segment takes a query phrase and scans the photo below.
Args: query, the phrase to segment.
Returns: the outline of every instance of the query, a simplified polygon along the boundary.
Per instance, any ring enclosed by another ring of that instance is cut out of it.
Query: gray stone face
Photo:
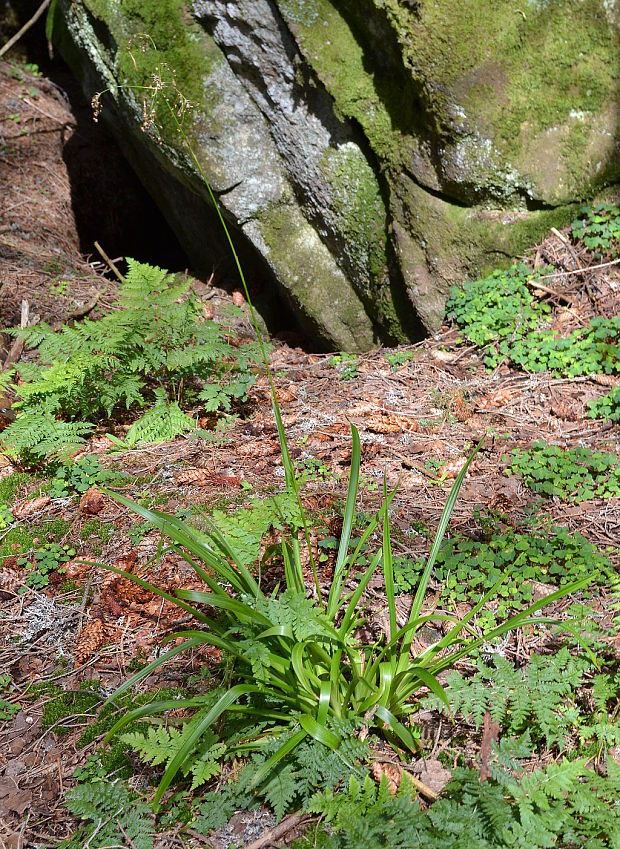
[[[508,2],[432,0],[195,0],[57,0],[53,37],[90,96],[104,88],[103,113],[134,167],[170,221],[197,270],[207,270],[229,251],[200,174],[200,168],[214,189],[247,271],[274,286],[317,346],[362,351],[381,341],[404,341],[439,326],[449,286],[521,252],[547,229],[571,217],[571,203],[618,178],[617,82],[618,13],[608,0],[547,0],[518,11]],[[182,136],[165,104],[166,97],[176,105],[179,90],[192,102],[193,109],[182,116]]]

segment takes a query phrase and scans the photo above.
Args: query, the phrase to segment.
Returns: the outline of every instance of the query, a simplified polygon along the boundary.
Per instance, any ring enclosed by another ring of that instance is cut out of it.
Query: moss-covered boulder
[[[619,177],[616,105],[619,12],[610,0],[527,0],[521,9],[507,2],[426,0],[145,0],[57,0],[52,35],[90,96],[103,89],[102,109],[143,181],[161,206],[197,269],[208,268],[226,246],[200,176],[201,169],[213,186],[247,268],[279,289],[317,344],[351,350],[367,349],[378,340],[403,340],[438,326],[450,284],[514,256],[550,226],[570,217],[572,205]]]

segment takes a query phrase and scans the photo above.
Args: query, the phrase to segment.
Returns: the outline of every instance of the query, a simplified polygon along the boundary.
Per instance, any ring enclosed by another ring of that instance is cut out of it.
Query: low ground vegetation
[[[255,346],[235,336],[234,328],[208,317],[191,281],[133,262],[108,315],[53,330],[46,325],[21,332],[29,351],[4,384],[16,397],[16,419],[1,434],[5,463],[0,481],[0,574],[8,672],[0,677],[0,734],[5,733],[14,775],[46,739],[65,770],[60,806],[31,839],[66,848],[251,845],[253,822],[262,834],[283,821],[297,849],[550,847],[612,849],[620,842],[618,661],[612,633],[619,606],[617,579],[618,478],[613,426],[620,324],[582,285],[577,291],[575,327],[568,325],[552,255],[455,289],[447,309],[451,322],[432,343],[368,357],[314,357],[277,347],[273,354],[276,426],[269,408],[270,386]],[[610,262],[618,255],[617,202],[582,209],[567,235],[581,265]],[[587,383],[592,397],[554,396],[558,388]],[[7,815],[19,830],[21,799],[9,796]],[[518,413],[525,391],[537,416]],[[33,715],[36,735],[19,748]],[[423,397],[417,407],[401,389]]]

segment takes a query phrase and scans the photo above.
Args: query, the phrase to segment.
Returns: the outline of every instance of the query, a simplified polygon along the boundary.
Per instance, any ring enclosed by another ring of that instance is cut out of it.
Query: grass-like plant
[[[148,677],[157,668],[180,653],[204,646],[216,646],[234,661],[229,686],[214,704],[212,695],[154,702],[125,713],[109,731],[106,740],[140,718],[186,708],[198,710],[190,733],[184,735],[175,755],[169,760],[154,799],[155,808],[185,762],[226,713],[241,714],[262,725],[261,735],[238,744],[239,753],[260,749],[266,740],[281,739],[279,747],[254,774],[253,785],[257,788],[286,756],[309,737],[336,751],[342,743],[329,718],[357,720],[383,734],[397,749],[414,751],[419,747],[416,732],[408,723],[417,693],[429,690],[447,705],[447,699],[438,675],[485,642],[521,625],[549,621],[535,615],[543,606],[588,584],[588,578],[572,583],[497,626],[482,638],[472,626],[476,616],[498,589],[502,576],[463,618],[422,612],[427,588],[464,477],[481,444],[473,450],[451,489],[430,553],[416,589],[408,622],[400,629],[397,620],[389,509],[396,490],[388,492],[385,483],[383,503],[354,545],[351,539],[359,484],[361,451],[358,430],[352,425],[352,456],[342,528],[331,585],[325,596],[320,585],[300,495],[299,481],[290,455],[272,375],[238,255],[214,194],[186,134],[164,87],[156,90],[165,102],[216,209],[234,257],[247,298],[269,380],[287,488],[297,501],[313,576],[312,588],[306,585],[298,532],[282,539],[283,586],[268,595],[229,539],[213,523],[204,534],[173,516],[141,506],[116,493],[114,497],[162,532],[157,559],[169,551],[185,559],[204,584],[204,590],[179,590],[173,595],[134,575],[111,566],[105,567],[178,606],[196,619],[196,627],[169,636],[165,642],[177,644],[123,683],[108,701],[112,701]],[[364,593],[378,568],[383,570],[390,633],[384,638],[370,642],[361,629],[365,615]],[[412,651],[416,634],[428,621],[444,621],[446,635],[414,655]],[[375,553],[361,565],[359,553],[371,544],[376,531],[382,534]]]
[[[280,594],[266,594],[227,539],[212,525],[207,536],[172,516],[140,506],[117,493],[114,497],[160,530],[171,543],[159,555],[171,550],[188,562],[204,583],[205,591],[179,590],[174,596],[132,574],[110,566],[106,567],[194,615],[198,627],[173,634],[165,642],[182,641],[123,683],[111,699],[119,696],[177,654],[205,645],[215,646],[234,659],[233,683],[211,708],[205,711],[166,768],[155,797],[156,806],[181,767],[198,745],[202,736],[229,710],[268,722],[268,735],[285,734],[283,744],[255,775],[254,784],[258,785],[281,760],[308,736],[336,750],[342,741],[328,728],[328,717],[359,719],[386,736],[396,747],[414,752],[419,747],[415,731],[408,727],[407,718],[415,708],[412,698],[428,689],[447,704],[438,675],[484,643],[516,627],[550,621],[534,615],[545,605],[588,584],[588,578],[572,583],[497,626],[482,637],[471,627],[477,614],[498,589],[502,577],[463,618],[422,612],[424,597],[448,522],[474,451],[453,486],[441,518],[438,531],[416,591],[408,622],[402,629],[397,626],[389,510],[395,491],[384,490],[384,503],[366,527],[353,551],[350,545],[359,477],[360,442],[357,430],[352,426],[353,451],[343,526],[331,587],[325,598],[317,584],[317,598],[310,597],[304,579],[300,546],[296,536],[283,541],[284,587]],[[367,642],[359,633],[364,617],[363,594],[377,568],[383,568],[390,635],[384,640]],[[110,730],[108,738],[140,718],[182,708],[201,709],[201,702],[212,699],[198,696],[190,699],[156,702],[128,712]],[[416,633],[429,621],[445,621],[448,633],[414,656],[411,649]],[[358,553],[380,527],[383,541],[363,572],[357,568]],[[244,752],[253,745],[260,749],[261,739],[243,742]],[[285,453],[287,476],[294,477],[293,466]],[[282,440],[285,434],[278,414],[278,427]]]

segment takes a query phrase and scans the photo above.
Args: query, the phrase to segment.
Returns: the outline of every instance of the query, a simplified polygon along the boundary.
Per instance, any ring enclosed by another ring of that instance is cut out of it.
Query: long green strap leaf
[[[265,778],[272,770],[276,764],[297,747],[307,736],[307,733],[303,728],[294,734],[278,749],[276,753],[272,756],[258,769],[253,778],[250,786],[255,787],[259,786]]]
[[[343,520],[343,526],[337,556],[332,583],[327,603],[326,614],[332,620],[339,606],[343,576],[353,524],[359,481],[359,473],[361,458],[361,448],[359,434],[357,428],[351,423],[352,443],[352,454],[348,489]]]
[[[470,454],[461,471],[458,475],[452,487],[441,517],[436,535],[423,573],[418,584],[409,619],[409,623],[417,620],[419,616],[427,589],[429,580],[433,569],[452,513],[463,482],[471,463],[485,441],[484,437]],[[401,660],[404,666],[408,663],[408,658],[414,632],[410,632],[403,642]]]
[[[133,722],[146,716],[150,716],[171,710],[196,707],[200,707],[205,698],[201,697],[195,697],[188,699],[178,699],[154,702],[133,709],[122,716],[108,731],[104,739],[104,745],[108,744],[109,740],[125,727]]]
[[[389,640],[392,640],[398,629],[395,604],[394,579],[390,532],[389,511],[385,510],[383,525],[383,565],[386,596],[388,606],[390,627],[389,634]],[[387,484],[384,476],[383,487],[384,502],[387,502]]]
[[[254,685],[244,685],[240,684],[233,687],[224,694],[200,721],[188,736],[168,765],[156,792],[153,805],[155,812],[159,807],[159,802],[177,773],[208,727],[214,722],[235,702],[240,698],[251,693],[261,691]]]
[[[104,703],[104,707],[146,677],[153,671],[173,657],[184,651],[194,648],[203,643],[203,640],[198,638],[192,638],[181,644],[174,647],[164,654],[157,658],[128,679],[122,684],[108,697]]]
[[[397,720],[395,716],[383,705],[379,705],[376,710],[376,716],[388,726],[399,738],[410,751],[415,752],[421,750],[421,744],[416,740],[405,726]]]

